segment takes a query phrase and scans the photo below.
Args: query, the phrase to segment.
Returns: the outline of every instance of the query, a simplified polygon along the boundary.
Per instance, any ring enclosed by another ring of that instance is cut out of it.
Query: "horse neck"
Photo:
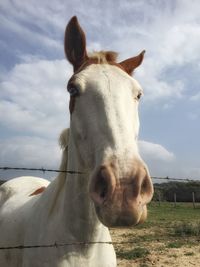
[[[83,172],[83,174],[75,173],[77,174],[72,174],[68,173],[65,180],[64,195],[64,214],[66,214],[65,221],[67,225],[67,229],[70,229],[70,233],[79,241],[95,240],[96,232],[100,225],[101,225],[97,218],[94,208],[93,204],[90,199],[88,192],[88,185],[89,181],[90,171],[86,169],[82,163],[79,153],[79,151],[75,144],[72,136],[69,141],[68,147],[68,151],[67,170]]]

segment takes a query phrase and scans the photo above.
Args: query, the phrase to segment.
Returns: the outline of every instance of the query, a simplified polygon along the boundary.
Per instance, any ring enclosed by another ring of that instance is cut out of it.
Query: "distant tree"
[[[192,182],[171,182],[159,184],[154,184],[154,189],[155,191],[154,196],[154,200],[157,201],[159,200],[159,196],[160,194],[161,201],[170,201],[170,202],[174,201],[174,195],[176,192],[176,196],[177,202],[192,202],[192,192],[196,193],[195,194],[195,198],[196,202],[200,202],[200,182],[196,182],[190,181]]]

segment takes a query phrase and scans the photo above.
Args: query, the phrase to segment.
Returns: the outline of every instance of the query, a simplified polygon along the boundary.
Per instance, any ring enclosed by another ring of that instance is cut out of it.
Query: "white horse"
[[[16,178],[7,182],[0,187],[0,247],[15,247],[22,246],[22,248],[0,250],[0,267],[116,267],[116,257],[109,232],[108,226],[129,226],[138,224],[144,221],[147,215],[146,204],[152,199],[153,189],[151,180],[147,168],[139,154],[137,144],[137,139],[139,127],[138,110],[138,104],[142,91],[140,85],[131,75],[134,69],[142,63],[144,51],[136,57],[130,58],[120,63],[116,63],[116,52],[100,52],[89,56],[86,50],[86,40],[85,35],[78,22],[77,18],[73,17],[67,25],[65,35],[65,51],[67,58],[74,68],[74,73],[68,83],[68,90],[70,94],[70,111],[71,115],[70,130],[64,132],[61,139],[69,137],[69,141],[62,142],[63,155],[60,169],[78,171],[82,174],[60,173],[56,179],[50,183],[46,180],[33,177],[24,177]]]

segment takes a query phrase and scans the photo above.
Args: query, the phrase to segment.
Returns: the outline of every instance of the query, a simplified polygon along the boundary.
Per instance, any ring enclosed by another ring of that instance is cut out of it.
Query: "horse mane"
[[[69,134],[70,130],[71,129],[67,128],[63,130],[60,135],[59,140],[59,144],[62,150],[62,156],[61,163],[59,169],[61,171],[66,171],[67,167],[68,157],[68,150]],[[58,175],[60,176],[64,174],[65,177],[65,173],[62,173],[62,172]]]
[[[95,51],[93,52],[88,54],[89,58],[89,59],[97,61],[98,64],[103,64],[116,63],[117,57],[118,55],[119,54],[113,51],[105,51],[101,50],[103,51],[97,51],[99,52]]]
[[[66,179],[66,175],[65,171],[67,171],[68,155],[68,146],[69,140],[70,130],[68,127],[61,132],[59,139],[59,144],[62,150],[62,156],[61,163],[59,169],[60,172],[55,180],[56,185],[55,188],[54,195],[52,200],[52,204],[50,210],[50,214],[52,214],[56,204],[60,192],[64,186]]]
[[[67,128],[63,130],[60,135],[59,140],[59,144],[62,150],[65,150],[68,145],[69,139],[69,133],[70,129],[68,128]]]
[[[86,61],[80,66],[76,72],[76,73],[81,71],[82,70],[86,67],[92,64],[105,64],[116,65],[121,68],[120,64],[119,64],[116,62],[118,54],[119,53],[117,53],[113,51],[105,51],[101,50],[103,51],[95,51],[91,53],[88,53],[88,57]]]

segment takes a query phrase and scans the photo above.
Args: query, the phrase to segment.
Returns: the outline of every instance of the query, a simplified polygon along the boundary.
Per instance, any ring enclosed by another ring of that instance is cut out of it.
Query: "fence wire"
[[[15,170],[30,171],[40,171],[44,173],[47,172],[65,173],[74,174],[83,174],[83,172],[77,171],[66,170],[50,169],[42,168],[44,167],[38,168],[34,168],[18,167],[0,167],[0,170],[5,170],[3,171],[11,170]]]
[[[20,167],[14,167],[4,166],[0,166],[0,170],[6,171],[10,170],[14,170],[19,171],[19,170],[24,171],[39,171],[44,173],[47,172],[65,173],[74,174],[83,174],[85,173],[80,171],[66,170],[50,169],[42,168],[44,167],[38,168]],[[183,178],[169,177],[168,176],[164,177],[152,176],[150,177],[154,180],[158,180],[175,181],[183,181],[192,182],[196,182],[200,181],[200,179]]]
[[[95,241],[93,242],[80,242],[62,243],[58,243],[56,242],[52,244],[46,245],[26,245],[12,246],[8,246],[0,247],[0,250],[6,250],[23,249],[42,248],[56,248],[70,246],[85,246],[97,244],[105,244],[112,245],[129,244],[135,244],[135,242],[131,241],[111,242],[113,241]]]

